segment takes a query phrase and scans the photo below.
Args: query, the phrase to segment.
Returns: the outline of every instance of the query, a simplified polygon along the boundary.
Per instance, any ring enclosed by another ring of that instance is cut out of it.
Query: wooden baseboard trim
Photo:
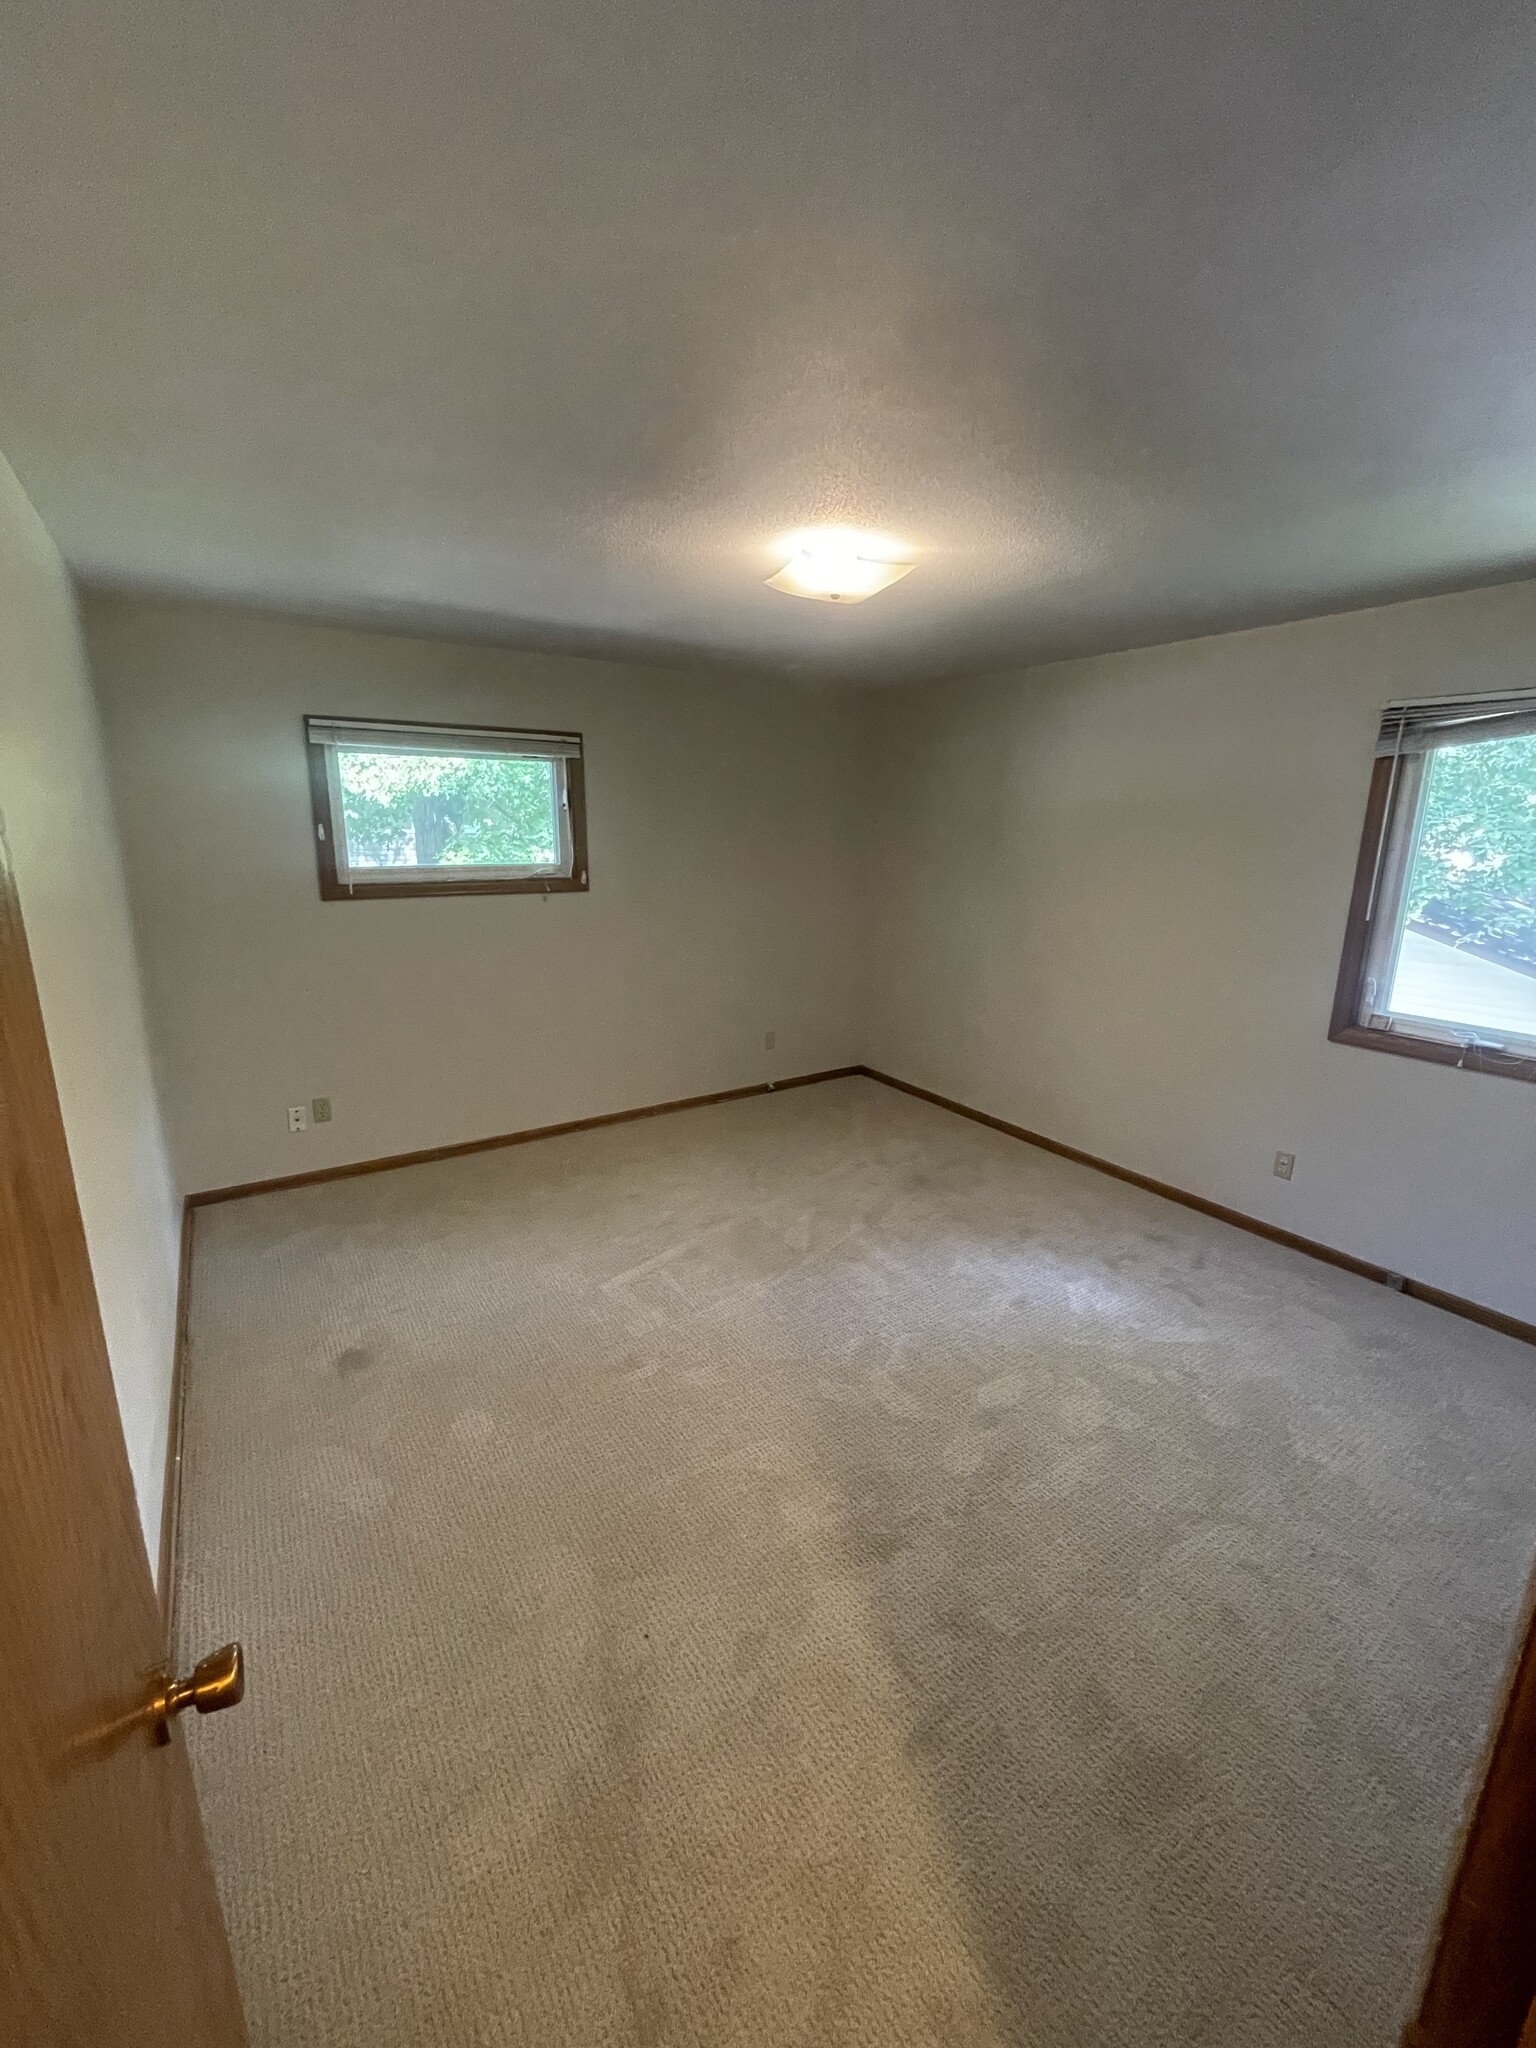
[[[1531,1344],[1536,1344],[1536,1326],[1490,1307],[1406,1276],[1400,1283],[1387,1268],[1163,1182],[866,1065],[856,1070],[876,1081],[1069,1160],[1087,1166],[1203,1214],[1411,1296],[1443,1310]]]
[[[186,1382],[186,1369],[194,1223],[193,1202],[184,1200],[182,1210],[173,1347],[173,1364],[169,1403],[159,1545],[157,1586],[168,1657],[173,1650]]]
[[[867,1073],[867,1068],[853,1065],[831,1069],[537,1127],[487,1137],[194,1193],[186,1199],[190,1208],[432,1162],[766,1094]]]

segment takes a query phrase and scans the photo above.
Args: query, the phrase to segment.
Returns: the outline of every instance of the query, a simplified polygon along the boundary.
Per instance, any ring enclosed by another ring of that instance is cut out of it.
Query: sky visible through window
[[[336,758],[349,866],[357,869],[387,867],[551,867],[560,861],[557,765],[552,759],[493,755],[426,753],[338,748]]]
[[[1389,1007],[1392,1013],[1463,1025],[1491,1036],[1512,1032],[1536,1037],[1536,735],[1437,748],[1430,754],[1418,838],[1405,898],[1404,925]]]

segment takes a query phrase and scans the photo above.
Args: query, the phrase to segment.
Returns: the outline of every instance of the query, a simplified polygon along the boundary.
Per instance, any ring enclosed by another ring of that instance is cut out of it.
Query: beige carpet
[[[1536,1547],[1536,1353],[859,1079],[201,1211],[196,1231],[181,1618],[185,1655],[241,1634],[252,1674],[242,1709],[188,1729],[256,2048],[972,2045],[1387,2048],[1409,2009]]]

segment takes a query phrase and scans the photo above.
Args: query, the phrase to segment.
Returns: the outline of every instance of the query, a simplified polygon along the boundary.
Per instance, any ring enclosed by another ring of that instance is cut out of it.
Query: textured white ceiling
[[[936,673],[1153,640],[1528,571],[1536,562],[1536,8],[1471,0],[437,0],[9,0],[0,50],[0,441],[73,564],[85,577],[477,630],[535,645],[725,657],[860,678]],[[765,590],[773,536],[822,518],[895,532],[918,552],[919,571],[870,603],[846,611]]]

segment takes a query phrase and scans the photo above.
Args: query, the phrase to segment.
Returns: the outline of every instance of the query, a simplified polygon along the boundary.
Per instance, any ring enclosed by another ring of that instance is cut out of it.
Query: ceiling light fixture
[[[878,535],[843,528],[810,529],[786,537],[779,547],[788,555],[780,571],[767,579],[768,586],[787,594],[831,602],[852,603],[863,601],[906,576],[915,564],[898,558],[905,552],[899,544]]]

